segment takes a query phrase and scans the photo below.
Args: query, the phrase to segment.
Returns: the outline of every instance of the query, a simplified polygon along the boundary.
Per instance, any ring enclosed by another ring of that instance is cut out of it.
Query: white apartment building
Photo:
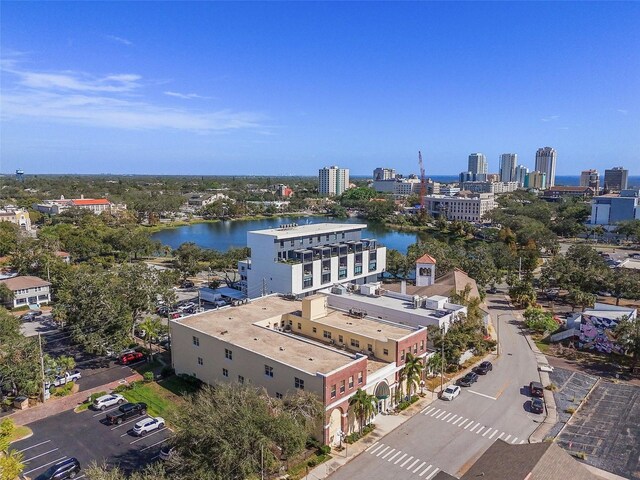
[[[515,169],[515,176],[514,181],[516,181],[520,187],[523,187],[525,183],[527,175],[528,175],[529,171],[529,169],[523,165],[517,165]]]
[[[395,169],[383,167],[379,167],[373,170],[373,181],[380,180],[391,180],[396,178],[396,173]]]
[[[362,231],[366,228],[366,224],[345,224],[323,223],[303,225],[284,225],[277,228],[247,232],[247,245],[251,251],[251,258],[238,262],[238,268],[242,281],[246,283],[245,292],[249,298],[255,298],[266,294],[277,293],[305,296],[337,283],[351,282],[361,284],[373,281],[386,269],[386,248],[382,246],[374,239],[361,239]]]
[[[544,147],[538,149],[536,153],[535,166],[535,171],[542,173],[546,175],[546,184],[541,188],[549,188],[555,185],[557,154],[556,150],[551,147]]]
[[[477,193],[492,193],[496,194],[512,192],[518,189],[518,182],[513,181],[507,182],[487,182],[474,181],[470,182],[462,182],[462,190]]]
[[[320,194],[331,196],[341,195],[349,186],[350,181],[349,174],[349,169],[341,168],[337,166],[333,166],[329,167],[326,167],[319,169],[319,183],[318,188]]]
[[[420,192],[421,184],[420,179],[408,177],[410,178],[398,178],[387,180],[374,180],[372,187],[379,192],[391,193],[397,196],[406,196]]]
[[[501,182],[511,182],[516,181],[516,176],[517,154],[513,153],[506,153],[500,155],[500,171],[499,171]]]
[[[459,194],[455,196],[435,195],[426,195],[424,198],[425,207],[430,214],[435,217],[444,216],[449,220],[458,220],[477,223],[484,221],[483,216],[496,207],[494,194],[490,193],[474,193],[476,194],[466,195]]]
[[[468,171],[474,174],[488,174],[488,165],[485,154],[480,153],[471,153],[468,158]]]

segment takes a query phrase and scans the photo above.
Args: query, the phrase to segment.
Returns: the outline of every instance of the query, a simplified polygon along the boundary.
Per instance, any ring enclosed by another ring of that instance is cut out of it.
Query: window
[[[367,346],[367,350],[370,352],[373,352],[373,348],[372,344],[368,344]]]
[[[226,349],[225,347],[225,358],[231,360],[233,359],[232,351],[230,349]]]
[[[363,373],[361,370],[358,374],[358,383],[359,385],[363,383]]]
[[[295,245],[295,240],[292,239],[290,242],[290,245],[293,246]]]
[[[418,346],[417,342],[415,345],[414,343],[413,349],[413,353],[416,354],[417,354],[417,344]]]
[[[296,389],[304,390],[304,380],[297,377],[295,377],[295,379],[294,384]]]
[[[332,335],[330,331],[328,331],[324,330],[323,333],[323,337],[329,339],[333,338],[332,337]]]
[[[355,377],[351,376],[349,378],[349,389],[352,389],[354,386],[354,378]]]
[[[341,335],[339,335],[338,339],[340,343],[343,343],[343,336]]]
[[[244,377],[242,375],[238,375],[238,381],[240,384],[244,384]]]
[[[336,396],[336,384],[333,384],[331,387],[331,398],[335,398]]]
[[[401,360],[404,360],[405,358],[405,351],[403,348],[401,351],[401,357],[400,355]]]
[[[222,369],[223,375],[223,376],[228,378],[229,377],[229,373],[228,369],[224,368]]]
[[[384,348],[386,349],[383,349],[383,353],[386,357],[389,353],[388,349]]]
[[[197,359],[198,365],[203,365],[203,359],[202,357],[198,357]]]
[[[341,380],[340,385],[340,392],[341,394],[345,393],[345,380]]]
[[[302,328],[301,322],[298,322],[297,325],[298,330],[301,330]]]
[[[193,345],[198,346],[200,345],[199,338],[200,337],[194,336],[192,337]]]
[[[279,392],[275,392],[277,393],[275,395],[277,399],[281,399],[283,398],[283,394]]]
[[[317,328],[315,327],[312,328],[313,333],[317,333]]]
[[[355,339],[351,338],[353,339],[350,339],[350,343],[352,347],[359,348],[359,341]]]
[[[421,351],[424,350],[424,340],[421,340],[420,345],[420,349]]]
[[[273,377],[274,375],[273,371],[273,367],[272,367],[268,365],[264,365],[265,369],[265,375],[269,377]]]

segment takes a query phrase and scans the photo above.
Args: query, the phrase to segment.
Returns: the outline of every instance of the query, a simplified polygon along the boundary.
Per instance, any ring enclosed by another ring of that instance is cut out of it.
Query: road
[[[529,412],[528,383],[533,380],[539,380],[535,358],[519,328],[512,322],[513,318],[503,295],[488,295],[487,301],[493,318],[500,314],[500,356],[493,359],[494,370],[467,389],[463,388],[461,395],[452,402],[437,400],[329,477],[333,480],[369,480],[373,478],[416,479],[430,479],[442,470],[459,477],[498,438],[514,444],[525,443],[543,417]]]

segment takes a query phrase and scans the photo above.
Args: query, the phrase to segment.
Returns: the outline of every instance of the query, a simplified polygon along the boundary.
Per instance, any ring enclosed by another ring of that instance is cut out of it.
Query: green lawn
[[[18,441],[28,437],[33,433],[29,427],[20,425],[15,427],[9,439],[10,443]]]
[[[198,387],[192,383],[185,380],[176,375],[174,375],[158,382],[160,386],[176,395],[181,396],[194,393],[198,390]]]
[[[137,382],[132,389],[121,392],[128,401],[134,403],[139,402],[143,402],[147,404],[147,409],[150,416],[160,416],[166,419],[169,412],[174,406],[179,397],[173,393],[154,382],[147,383]]]

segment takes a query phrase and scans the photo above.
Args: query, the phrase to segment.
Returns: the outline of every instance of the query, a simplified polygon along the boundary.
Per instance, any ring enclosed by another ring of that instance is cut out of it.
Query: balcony
[[[346,267],[342,268],[342,267],[338,269],[338,279],[346,279],[347,277],[347,269]]]

